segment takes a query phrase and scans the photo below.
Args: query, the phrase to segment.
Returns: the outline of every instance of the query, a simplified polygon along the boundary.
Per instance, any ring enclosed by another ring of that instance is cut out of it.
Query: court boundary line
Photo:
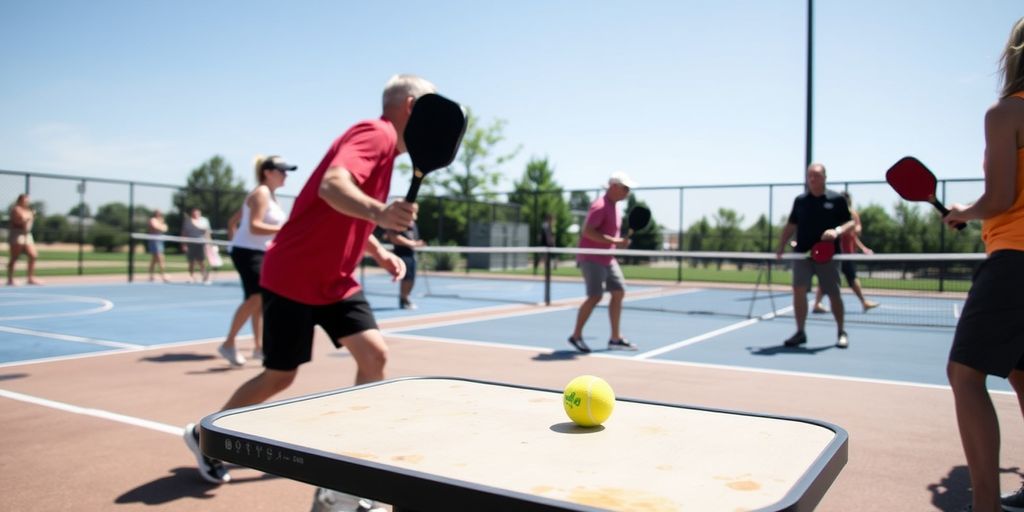
[[[134,417],[99,409],[79,406],[7,390],[0,388],[0,396],[13,400],[45,407],[61,411],[113,421],[173,435],[180,436],[185,432],[183,428],[141,418]]]
[[[0,326],[0,332],[4,332],[12,334],[18,334],[75,343],[86,344],[131,350],[146,346],[122,342],[64,334],[14,327],[4,326]]]
[[[652,350],[633,356],[634,359],[639,359],[644,360],[691,345],[711,339],[730,332],[751,326],[761,322],[761,321],[773,319],[781,315],[793,310],[793,306],[787,306],[770,313],[769,313],[732,324],[692,337]]]
[[[111,355],[122,354],[136,352],[145,352],[154,350],[210,343],[219,341],[223,342],[224,337],[217,337],[164,343],[153,345],[139,345],[138,348],[105,350],[81,354],[73,354],[20,361],[16,361],[0,363],[0,369],[29,365],[66,361]],[[238,336],[235,340],[244,339],[250,339],[252,335],[246,335]]]
[[[593,352],[584,354],[573,351],[574,357],[595,357],[655,364],[724,370],[799,377],[899,386],[951,391],[951,386],[917,382],[867,378],[809,372],[803,372],[769,369],[746,366],[738,366],[682,361],[647,359],[640,359],[618,355],[598,353]],[[401,334],[400,338],[419,342],[444,343],[476,346],[486,348],[504,348],[523,351],[531,351],[546,354],[552,354],[569,350],[552,349],[543,347],[507,344],[474,340],[466,340],[454,338],[441,338],[429,336]],[[1015,392],[989,389],[989,393],[1010,396],[1016,396]]]
[[[33,298],[52,299],[48,301],[38,302],[35,304],[60,303],[62,298],[67,302],[86,302],[99,303],[99,306],[80,311],[76,311],[59,313],[48,313],[16,316],[0,317],[0,321],[27,320],[44,318],[48,319],[50,318],[91,315],[103,313],[114,309],[114,303],[107,299],[100,297],[68,295],[60,294],[12,292],[0,294],[0,297],[14,297],[19,296]]]

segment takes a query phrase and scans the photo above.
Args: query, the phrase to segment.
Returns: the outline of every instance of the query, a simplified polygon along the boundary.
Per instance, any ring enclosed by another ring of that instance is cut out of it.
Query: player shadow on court
[[[545,362],[548,361],[561,361],[572,360],[585,355],[587,355],[575,350],[554,350],[556,351],[539,353],[532,357],[531,359],[535,361]]]
[[[807,346],[789,347],[781,344],[761,347],[745,347],[751,355],[766,356],[774,356],[780,354],[816,355],[820,352],[838,348],[833,344],[818,346]]]
[[[216,496],[212,491],[221,486],[201,480],[194,467],[180,467],[170,470],[171,474],[143,484],[122,494],[115,499],[115,504],[125,504],[140,503],[151,506],[169,503],[182,498],[205,499],[210,499]],[[281,477],[274,475],[262,473],[257,476],[238,478],[232,478],[231,485],[264,481]]]
[[[140,361],[147,362],[165,363],[190,362],[202,361],[215,359],[218,357],[210,354],[186,353],[166,353],[155,356],[140,358]]]
[[[0,381],[14,380],[29,377],[29,373],[11,373],[7,374],[0,374]]]
[[[938,483],[929,484],[926,489],[932,493],[931,503],[939,510],[944,511],[955,511],[962,510],[964,506],[971,501],[970,484],[970,475],[966,465],[959,465],[951,468],[948,474],[942,477]],[[1024,474],[1019,467],[1001,468],[1001,473],[1013,473],[1024,478]]]

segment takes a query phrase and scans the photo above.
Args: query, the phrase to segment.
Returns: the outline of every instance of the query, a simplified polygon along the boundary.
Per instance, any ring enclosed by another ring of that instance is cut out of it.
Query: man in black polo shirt
[[[795,253],[807,253],[818,241],[833,241],[839,253],[839,237],[845,230],[854,229],[854,223],[847,202],[839,193],[826,189],[826,171],[823,164],[813,163],[807,168],[806,179],[807,191],[795,199],[788,221],[782,232],[776,256],[781,257],[791,238],[796,234]],[[813,275],[817,275],[822,289],[829,298],[832,311],[837,323],[838,331],[836,346],[845,349],[848,345],[848,336],[844,329],[844,309],[840,294],[840,263],[834,260],[824,263],[817,263],[808,258],[793,260],[793,306],[797,329],[796,333],[784,342],[785,346],[794,347],[807,343],[807,338],[804,330],[808,309],[807,295]]]

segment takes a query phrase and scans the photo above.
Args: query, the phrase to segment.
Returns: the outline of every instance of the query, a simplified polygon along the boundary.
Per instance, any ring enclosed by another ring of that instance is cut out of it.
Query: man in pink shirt
[[[610,292],[611,298],[608,306],[611,334],[608,344],[608,350],[637,350],[637,346],[622,337],[620,331],[622,304],[625,293],[624,277],[615,256],[605,254],[595,255],[581,254],[576,257],[586,285],[587,297],[578,310],[574,331],[567,341],[583,354],[592,351],[583,339],[582,331],[593,310],[601,300],[605,289]],[[586,249],[603,249],[626,248],[630,240],[621,237],[621,214],[616,206],[618,202],[628,197],[631,189],[637,185],[625,172],[615,172],[609,179],[606,193],[591,204],[581,234],[579,247]]]
[[[406,151],[403,133],[416,98],[437,91],[432,83],[414,75],[396,75],[389,80],[383,92],[383,115],[379,118],[359,122],[334,141],[298,196],[289,217],[265,253],[260,283],[263,293],[264,329],[264,371],[238,388],[224,406],[224,410],[260,403],[291,386],[299,366],[311,360],[314,327],[320,325],[337,348],[346,347],[357,364],[356,385],[383,379],[388,348],[353,272],[365,252],[398,281],[406,273],[402,260],[384,248],[371,234],[375,225],[404,232],[415,221],[417,206],[399,199],[385,205],[390,188],[394,158]],[[184,440],[196,457],[202,478],[217,484],[231,481],[222,462],[204,456],[199,449],[198,432],[192,423],[185,428]]]

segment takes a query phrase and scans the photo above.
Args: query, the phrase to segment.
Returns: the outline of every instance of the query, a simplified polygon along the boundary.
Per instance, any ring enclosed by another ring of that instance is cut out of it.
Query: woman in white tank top
[[[255,174],[259,184],[246,198],[241,208],[229,221],[229,229],[235,230],[231,237],[231,259],[240,276],[244,294],[244,300],[234,313],[226,340],[217,350],[232,366],[242,366],[247,359],[238,352],[235,344],[235,338],[247,319],[251,319],[254,342],[253,359],[262,359],[262,301],[259,280],[263,257],[268,245],[285,221],[286,216],[276,199],[274,191],[284,185],[287,173],[298,168],[287,163],[279,156],[265,157],[259,154],[254,161]]]

